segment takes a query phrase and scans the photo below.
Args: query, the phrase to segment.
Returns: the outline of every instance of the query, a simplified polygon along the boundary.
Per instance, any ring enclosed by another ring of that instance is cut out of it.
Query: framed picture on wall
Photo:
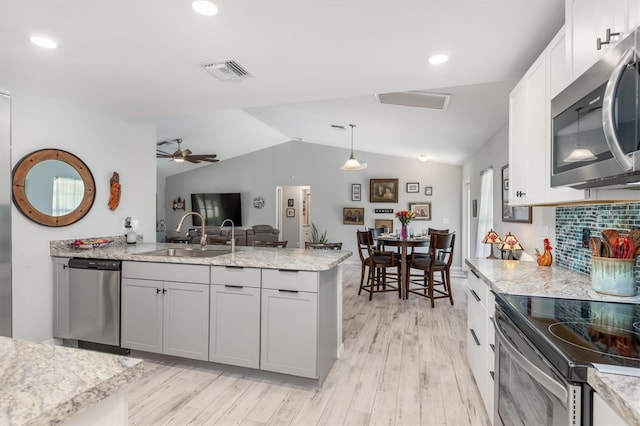
[[[419,183],[407,183],[406,186],[406,192],[409,193],[418,193],[419,191]]]
[[[287,201],[287,206],[290,207],[294,207],[294,200],[293,198],[289,198]]]
[[[361,184],[352,184],[352,196],[351,194],[352,201],[361,201]]]
[[[397,203],[398,199],[398,179],[370,179],[370,202],[376,202]]]
[[[388,233],[392,233],[393,231],[393,220],[391,219],[377,219],[376,218],[374,227],[378,229],[381,228],[386,228]]]
[[[295,209],[293,208],[287,208],[286,211],[286,217],[295,217]]]
[[[414,220],[431,220],[431,202],[425,202],[423,203],[413,203],[409,205],[409,210],[414,212],[415,216]]]
[[[426,186],[425,189],[425,195],[428,196],[432,196],[433,194],[433,190],[431,186]]]
[[[343,224],[352,225],[364,225],[364,208],[343,208]]]
[[[528,206],[521,206],[513,207],[508,204],[509,194],[509,183],[508,164],[502,167],[502,220],[504,222],[511,222],[532,223],[532,207]]]

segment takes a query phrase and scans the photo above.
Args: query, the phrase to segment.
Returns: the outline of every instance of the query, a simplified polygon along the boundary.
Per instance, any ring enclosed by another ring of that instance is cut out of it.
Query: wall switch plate
[[[587,248],[589,247],[590,233],[590,229],[588,228],[583,228],[582,231],[582,246],[583,248]]]

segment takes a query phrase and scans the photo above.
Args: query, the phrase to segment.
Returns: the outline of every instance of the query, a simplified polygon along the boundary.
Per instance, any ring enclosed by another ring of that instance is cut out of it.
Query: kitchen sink
[[[163,249],[149,252],[139,253],[143,255],[156,256],[183,257],[213,257],[230,253],[232,252],[229,250],[213,250],[205,249],[179,248],[166,248],[168,249]]]

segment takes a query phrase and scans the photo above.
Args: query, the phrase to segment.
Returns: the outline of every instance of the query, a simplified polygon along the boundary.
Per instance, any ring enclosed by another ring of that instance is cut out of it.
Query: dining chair
[[[399,264],[393,251],[386,251],[377,249],[374,243],[372,230],[365,231],[356,231],[357,235],[358,251],[361,262],[361,279],[358,294],[359,296],[363,290],[369,292],[369,300],[372,300],[372,294],[380,292],[397,291],[400,299],[402,296],[399,281],[399,269],[395,275],[387,272],[387,268],[399,268]],[[365,284],[365,272],[367,277]],[[391,285],[393,283],[397,284],[395,286]],[[391,281],[387,280],[391,277]],[[368,274],[366,272],[368,267]]]
[[[253,247],[271,247],[282,248],[286,248],[287,246],[288,241],[287,240],[281,241],[268,241],[254,240],[253,245]]]
[[[423,271],[422,276],[420,280],[409,279],[407,293],[411,293],[425,297],[430,298],[432,309],[434,306],[434,300],[441,298],[449,298],[451,305],[455,304],[452,297],[450,271],[455,243],[455,233],[433,233],[430,237],[429,251],[428,256],[420,256],[412,254],[409,266],[413,269],[417,269]],[[440,280],[436,281],[434,276],[436,272],[440,272]],[[443,289],[434,288],[441,285]]]

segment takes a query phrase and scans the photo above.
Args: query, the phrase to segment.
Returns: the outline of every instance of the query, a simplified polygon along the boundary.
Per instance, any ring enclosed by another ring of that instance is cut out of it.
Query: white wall
[[[14,207],[12,208],[13,292],[13,337],[41,341],[52,338],[53,293],[51,260],[49,256],[49,241],[56,240],[119,235],[123,234],[122,221],[127,215],[139,220],[141,233],[145,240],[155,241],[155,195],[156,191],[155,162],[155,125],[148,123],[133,123],[112,119],[57,100],[39,96],[24,89],[1,83],[2,88],[11,92],[12,108],[12,167],[24,156],[35,150],[46,148],[57,148],[71,152],[84,161],[92,172],[96,185],[96,196],[94,204],[87,216],[75,224],[60,228],[46,227],[29,220]],[[120,206],[114,213],[107,208],[109,194],[109,179],[114,171],[119,172],[122,191]]]
[[[410,202],[432,202],[432,221],[415,221],[411,224],[419,230],[423,227],[448,228],[461,234],[461,167],[368,153],[356,152],[355,156],[361,161],[368,163],[368,168],[360,171],[345,171],[339,170],[349,156],[348,150],[301,142],[292,141],[167,178],[165,200],[165,205],[168,229],[174,229],[183,211],[174,212],[170,209],[169,201],[179,196],[188,200],[187,211],[190,211],[190,194],[196,192],[242,192],[243,225],[266,224],[275,225],[276,186],[298,186],[309,185],[311,189],[311,220],[322,234],[326,229],[329,242],[342,242],[345,250],[355,250],[355,230],[362,227],[342,224],[342,207],[365,207],[364,225],[373,228],[375,219],[393,219],[393,214],[374,214],[374,208],[407,209]],[[369,180],[373,178],[399,178],[399,203],[369,203]],[[362,202],[351,202],[351,187],[352,183],[360,183],[362,187]],[[406,194],[406,182],[420,182],[420,194]],[[264,196],[266,203],[263,209],[253,209],[252,200],[259,195]],[[433,196],[424,196],[424,185],[433,186]],[[454,264],[460,265],[460,251],[456,250]],[[399,226],[399,221],[395,220],[394,227]]]
[[[542,240],[547,237],[552,241],[552,246],[555,246],[555,207],[533,207],[532,216],[532,224],[509,222],[502,222],[501,168],[508,163],[508,125],[505,125],[471,157],[463,166],[463,181],[470,180],[472,200],[479,200],[480,188],[480,172],[488,167],[493,165],[494,177],[493,206],[494,216],[493,223],[495,231],[501,236],[510,232],[518,238],[528,255],[535,259],[535,248],[542,249],[543,245]],[[471,218],[471,227],[469,235],[471,239],[471,256],[475,258],[478,218]],[[499,254],[496,246],[493,253]],[[488,229],[483,231],[486,235]]]

